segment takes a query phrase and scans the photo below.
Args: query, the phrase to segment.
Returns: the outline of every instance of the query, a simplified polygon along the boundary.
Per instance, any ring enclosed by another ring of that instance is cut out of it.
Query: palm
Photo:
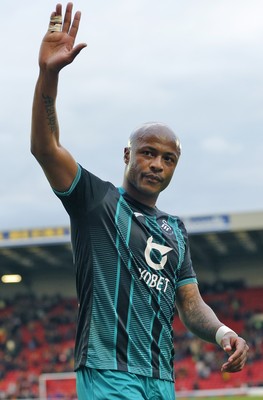
[[[39,61],[40,67],[44,66],[52,70],[58,71],[66,65],[73,61],[72,56],[72,51],[74,43],[74,39],[67,34],[62,32],[55,32],[51,34],[49,32],[44,38],[42,44],[39,57]]]

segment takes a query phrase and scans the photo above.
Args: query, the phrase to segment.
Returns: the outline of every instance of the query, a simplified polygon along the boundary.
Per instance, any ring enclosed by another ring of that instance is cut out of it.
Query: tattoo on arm
[[[57,121],[55,107],[55,102],[53,98],[47,95],[42,94],[42,96],[44,103],[45,108],[48,122],[48,124],[52,133],[55,133],[57,130]]]
[[[180,302],[182,306],[180,309],[180,314],[183,321],[186,326],[195,334],[201,338],[207,341],[215,343],[215,334],[219,326],[223,325],[218,319],[213,310],[203,301],[201,297],[194,295],[189,297],[189,293],[185,293],[185,296],[183,295]]]

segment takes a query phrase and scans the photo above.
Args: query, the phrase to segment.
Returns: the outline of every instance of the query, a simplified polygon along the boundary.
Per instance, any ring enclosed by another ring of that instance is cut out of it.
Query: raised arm
[[[216,334],[219,332],[219,337],[217,336],[218,343],[229,356],[227,362],[222,365],[222,371],[237,372],[243,368],[247,359],[248,347],[245,341],[234,332],[223,328],[219,331],[217,330],[225,324],[219,321],[212,309],[203,301],[196,284],[190,284],[181,287],[178,289],[177,298],[177,307],[180,318],[186,327],[195,334],[202,339],[209,342],[216,343]]]
[[[59,126],[57,118],[56,103],[59,74],[61,69],[72,62],[79,53],[87,45],[83,43],[74,46],[80,22],[81,13],[77,11],[72,21],[72,12],[73,4],[68,2],[65,13],[64,20],[62,20],[62,8],[61,4],[57,4],[56,9],[51,15],[48,31],[44,37],[41,46],[39,56],[39,76],[36,84],[33,102],[31,133],[31,151],[42,167],[52,187],[59,191],[66,191],[70,186],[73,181],[77,171],[77,165],[75,161],[68,151],[61,146],[59,138]]]

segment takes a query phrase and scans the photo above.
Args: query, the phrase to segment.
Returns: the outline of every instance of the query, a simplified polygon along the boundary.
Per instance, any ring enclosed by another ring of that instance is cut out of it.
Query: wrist
[[[225,334],[230,333],[234,333],[237,337],[238,335],[234,331],[225,325],[222,325],[222,326],[218,328],[217,333],[216,331],[215,339],[218,345],[221,346],[221,342]]]
[[[58,74],[53,72],[53,71],[44,70],[40,69],[38,78],[37,83],[37,87],[41,94],[43,93],[45,94],[49,94],[51,97],[55,98],[57,94],[58,80]]]

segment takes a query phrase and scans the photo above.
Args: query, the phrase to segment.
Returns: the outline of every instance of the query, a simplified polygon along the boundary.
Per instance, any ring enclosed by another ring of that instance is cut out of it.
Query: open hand
[[[72,22],[72,14],[73,4],[68,2],[65,13],[64,20],[62,20],[62,4],[56,4],[56,11],[52,12],[51,16],[51,20],[49,24],[49,29],[43,39],[39,55],[39,63],[40,69],[47,70],[58,73],[63,67],[71,63],[83,48],[87,47],[86,43],[80,43],[74,47],[75,42],[80,22],[81,14],[80,10],[76,12]],[[53,18],[61,16],[61,31],[59,30],[52,31],[52,25],[55,24],[52,20]]]

